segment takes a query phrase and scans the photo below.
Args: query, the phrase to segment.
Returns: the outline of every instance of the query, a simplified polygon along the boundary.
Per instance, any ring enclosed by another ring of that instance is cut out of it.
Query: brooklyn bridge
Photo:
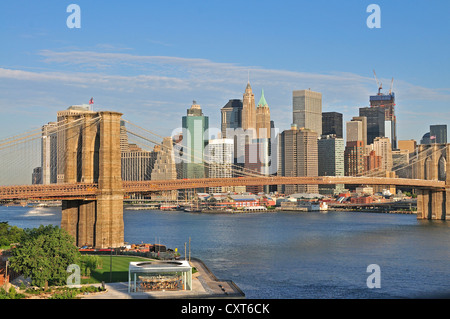
[[[363,176],[326,176],[304,177],[269,176],[241,170],[241,176],[229,178],[163,179],[139,181],[123,181],[121,175],[121,154],[120,143],[122,113],[107,111],[92,112],[65,114],[57,127],[58,133],[64,140],[64,169],[63,180],[50,184],[38,184],[6,185],[3,177],[0,183],[0,201],[23,200],[62,200],[62,212],[61,227],[65,229],[75,238],[77,245],[87,244],[99,248],[123,246],[124,240],[123,201],[125,196],[132,194],[149,194],[170,191],[225,186],[282,185],[305,185],[309,184],[332,185],[336,184],[355,185],[375,185],[407,187],[415,189],[417,196],[417,219],[441,220],[450,219],[450,176],[446,174],[449,167],[449,149],[447,144],[420,145],[415,163],[418,178],[397,178],[379,177],[370,173]],[[0,140],[0,151],[10,155],[14,148],[29,141],[42,139],[42,130]],[[12,165],[14,160],[6,160],[2,157],[2,167]],[[136,132],[129,131],[128,133],[137,136]]]

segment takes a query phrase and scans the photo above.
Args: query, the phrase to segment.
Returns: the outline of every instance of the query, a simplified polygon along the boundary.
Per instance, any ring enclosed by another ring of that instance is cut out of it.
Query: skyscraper
[[[420,139],[420,144],[431,144],[430,136],[430,132],[428,132],[423,135],[421,141]]]
[[[367,145],[372,144],[376,137],[385,137],[385,112],[384,108],[380,107],[364,107],[359,109],[359,116],[363,116],[367,118]]]
[[[229,178],[233,177],[232,169],[233,161],[233,139],[214,139],[209,141],[207,149],[207,154],[204,154],[207,156],[209,165],[209,178]],[[218,187],[210,187],[209,190],[210,193],[226,192],[231,191],[233,187],[220,186]]]
[[[270,110],[265,98],[263,89],[256,110],[256,138],[252,140],[252,142],[246,145],[245,168],[256,172],[260,174],[269,175],[269,162],[271,130],[273,122],[270,119]],[[264,186],[247,186],[247,191],[253,193],[264,192]],[[266,192],[270,188],[266,187]]]
[[[121,152],[125,152],[129,150],[128,137],[127,130],[125,124],[126,123],[122,120],[121,119],[120,126],[120,146]]]
[[[323,112],[322,115],[322,135],[334,135],[338,138],[343,138],[343,115],[342,113],[334,112]]]
[[[430,135],[431,143],[447,143],[447,125],[430,125]]]
[[[33,169],[32,176],[32,184],[34,185],[39,184],[43,184],[42,177],[42,167],[37,167]]]
[[[245,91],[243,95],[242,121],[242,128],[245,130],[253,130],[253,133],[256,129],[256,115],[255,100],[253,92],[249,82],[248,81]]]
[[[408,150],[409,154],[416,152],[417,144],[416,140],[412,139],[410,140],[399,140],[398,143],[398,149],[403,150]]]
[[[269,175],[269,138],[262,138],[260,139],[255,139],[250,143],[245,145],[245,163],[244,167],[247,172],[252,172],[256,174]],[[264,191],[265,188],[268,193],[268,186],[258,185],[253,186],[247,186],[246,189],[247,192],[251,192],[256,194]]]
[[[41,154],[42,178],[42,184],[49,184],[57,182],[57,132],[58,125],[54,121],[42,126]]]
[[[367,155],[364,155],[364,171],[365,175],[372,176],[377,176],[380,170],[381,170],[382,162],[382,157],[376,154],[375,150],[371,150]]]
[[[221,110],[221,128],[222,138],[227,138],[227,130],[234,130],[242,127],[242,115],[243,105],[242,100],[236,99],[230,99],[227,103]]]
[[[152,171],[156,162],[157,154],[160,148],[156,146],[153,151],[145,151],[138,147],[133,147],[128,150],[121,152],[121,162],[122,180],[127,181],[139,181],[150,180]]]
[[[358,121],[348,121],[346,124],[346,141],[348,142],[363,141],[363,126],[362,122]]]
[[[183,163],[184,161],[183,170],[184,178],[205,178],[204,155],[204,151],[209,139],[207,135],[206,137],[209,127],[209,118],[203,115],[201,107],[194,100],[191,108],[187,110],[187,116],[182,116],[183,141],[182,139],[183,151]]]
[[[264,92],[262,89],[261,97],[258,103],[256,110],[256,128],[257,138],[261,139],[262,138],[270,138],[271,134],[271,129],[270,110],[264,96]]]
[[[292,177],[303,176],[318,176],[318,135],[316,132],[309,129],[301,128],[298,129],[294,123],[290,130],[283,131],[280,135],[279,147],[280,157],[278,176],[288,176]],[[318,193],[318,185],[280,185],[279,191],[286,194],[303,193]]]
[[[345,149],[344,144],[344,140],[334,135],[322,135],[322,138],[318,140],[318,176],[344,176],[345,173],[344,168],[344,153]],[[319,185],[319,192],[322,194],[328,194],[333,195],[340,192],[344,189],[344,185],[340,184],[341,185]]]
[[[357,121],[361,122],[362,126],[361,125],[362,131],[362,140],[365,147],[367,144],[367,118],[363,116],[359,116],[357,117],[352,117],[351,121]]]
[[[384,134],[378,136],[383,137],[387,137],[390,139],[392,150],[397,148],[396,121],[395,110],[395,94],[390,91],[389,94],[382,94],[380,90],[377,95],[370,96],[370,108],[376,108],[380,107],[384,112],[384,117],[385,125]]]
[[[388,172],[392,171],[393,166],[392,157],[392,149],[390,141],[390,139],[386,137],[376,137],[373,143],[373,148],[376,154],[376,155],[381,156],[381,170]]]
[[[361,176],[364,171],[364,146],[362,141],[351,141],[346,143],[344,154],[344,166],[345,176]]]
[[[293,93],[293,123],[299,128],[304,127],[304,128],[312,130],[318,134],[318,136],[322,135],[322,94],[320,93],[309,90],[294,90]]]

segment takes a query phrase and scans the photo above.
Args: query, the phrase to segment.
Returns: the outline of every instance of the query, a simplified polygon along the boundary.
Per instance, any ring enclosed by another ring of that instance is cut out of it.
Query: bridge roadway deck
[[[323,184],[372,185],[391,185],[412,187],[418,189],[422,189],[445,190],[445,181],[398,178],[370,177],[328,176],[320,176],[318,177],[251,177],[186,179],[139,181],[123,181],[123,189],[124,193],[148,193],[171,190],[215,187],[220,186],[242,186],[265,185],[312,184]],[[95,183],[72,183],[70,184],[32,185],[0,186],[0,200],[54,199],[73,199],[94,200],[98,192],[98,185]]]

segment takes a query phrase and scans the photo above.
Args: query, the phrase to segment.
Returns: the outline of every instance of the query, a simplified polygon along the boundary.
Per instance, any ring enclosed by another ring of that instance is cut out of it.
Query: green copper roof
[[[268,106],[268,105],[265,99],[264,95],[264,91],[262,88],[262,92],[261,97],[258,103],[258,107],[261,107]]]

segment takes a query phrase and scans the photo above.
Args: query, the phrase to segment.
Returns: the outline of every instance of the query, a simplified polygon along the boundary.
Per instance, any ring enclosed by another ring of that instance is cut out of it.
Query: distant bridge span
[[[441,191],[445,190],[445,181],[398,178],[372,177],[324,176],[317,177],[254,177],[232,178],[213,178],[191,179],[161,180],[139,181],[122,181],[124,194],[137,193],[152,193],[162,191],[186,189],[205,188],[223,186],[243,186],[266,185],[313,184],[323,184],[372,185],[386,185],[405,186],[414,188]],[[98,184],[94,183],[67,183],[65,184],[35,185],[5,186],[0,186],[0,200],[16,200],[39,199],[43,200],[58,199],[70,200],[77,199],[96,199],[98,192]]]

